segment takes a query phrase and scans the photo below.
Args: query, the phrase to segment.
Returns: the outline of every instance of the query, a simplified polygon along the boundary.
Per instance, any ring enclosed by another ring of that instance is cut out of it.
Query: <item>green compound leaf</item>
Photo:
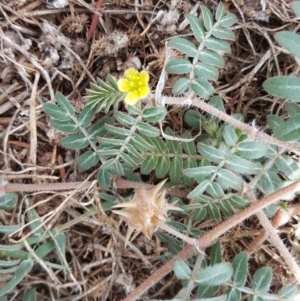
[[[267,195],[272,193],[279,189],[281,186],[281,180],[277,174],[278,173],[271,170],[268,170],[261,178],[259,181],[260,186],[261,185],[263,192]]]
[[[95,152],[91,151],[88,151],[79,156],[77,163],[79,169],[82,170],[87,170],[94,166],[99,162],[99,158],[97,154]]]
[[[295,1],[291,3],[291,7],[292,9],[299,18],[300,16],[300,1]]]
[[[271,129],[275,130],[278,126],[284,123],[284,120],[281,118],[275,115],[268,115],[267,117],[267,121],[269,125],[271,128]]]
[[[286,104],[288,112],[290,116],[291,117],[295,117],[300,115],[300,106],[298,104],[291,102],[290,102]]]
[[[174,271],[177,278],[183,280],[187,280],[192,276],[192,272],[188,265],[182,260],[176,260],[174,266]]]
[[[160,179],[165,177],[169,170],[170,164],[170,159],[167,155],[159,158],[158,161],[155,172],[156,176],[156,177]]]
[[[219,209],[216,205],[217,204],[211,203],[209,205],[208,203],[207,210],[208,214],[210,219],[214,221],[219,223],[221,221],[221,217]],[[216,285],[218,284],[213,284]]]
[[[198,147],[198,152],[205,158],[214,162],[219,162],[223,160],[226,156],[226,154],[223,150],[214,148],[214,147],[201,143],[199,143],[197,149]]]
[[[146,175],[150,173],[155,168],[158,163],[158,159],[157,155],[151,155],[150,157],[149,155],[143,163],[140,169],[142,174]]]
[[[190,157],[185,160],[184,159],[183,165],[183,169],[193,168],[197,167],[197,162],[195,158],[194,157]],[[195,179],[190,177],[184,176],[183,179],[186,184],[190,186],[194,185]]]
[[[234,211],[229,201],[225,199],[220,202],[220,209],[223,214],[227,217],[229,217],[233,216],[235,212]]]
[[[194,72],[196,76],[205,78],[211,80],[217,80],[219,77],[219,73],[218,69],[211,65],[200,62],[194,66]]]
[[[192,90],[199,96],[204,98],[207,99],[213,94],[214,90],[213,86],[207,80],[203,78],[198,78],[194,80],[191,85]]]
[[[126,144],[125,146],[128,153],[132,158],[138,162],[142,162],[146,158],[144,154],[141,154],[141,152],[137,150],[137,148],[131,144]]]
[[[246,200],[240,197],[236,196],[232,196],[230,200],[232,205],[236,208],[238,209],[242,209],[248,206],[250,203]]]
[[[292,117],[286,121],[284,122],[274,129],[274,136],[278,139],[284,141],[291,141],[300,138],[300,127],[299,116],[295,116],[297,117]]]
[[[212,246],[210,253],[210,265],[214,266],[212,265],[218,264],[222,262],[222,251],[221,244],[218,242]]]
[[[111,182],[111,174],[108,170],[101,168],[100,168],[97,174],[97,179],[99,184],[102,189],[109,189]]]
[[[188,88],[190,84],[190,81],[186,78],[182,78],[180,79],[175,83],[173,87],[172,92],[174,95],[178,95],[184,93]]]
[[[57,102],[61,108],[64,112],[70,114],[70,115],[74,115],[75,113],[75,111],[71,104],[69,102],[61,93],[57,92],[55,95],[55,98]]]
[[[282,297],[284,299],[290,298],[291,297],[295,294],[297,293],[297,286],[295,285],[289,285],[291,286],[281,288],[278,292],[278,295]]]
[[[203,25],[200,21],[198,17],[197,17],[193,15],[189,14],[185,16],[188,20],[191,26],[193,33],[195,37],[198,42],[202,42],[204,40],[205,36],[205,30]]]
[[[166,71],[169,73],[178,74],[183,74],[188,73],[192,71],[193,67],[190,61],[186,59],[182,58],[176,58],[178,59],[173,59],[167,63],[166,67]]]
[[[183,162],[182,158],[178,156],[177,156],[171,160],[170,164],[170,168],[169,172],[170,176],[170,179],[172,183],[178,183],[180,182],[181,174],[182,174]]]
[[[116,148],[113,148],[109,147],[107,148],[101,149],[97,151],[98,156],[101,157],[107,157],[118,156],[120,153],[120,149]],[[109,140],[116,145],[116,143],[119,147],[120,145],[123,141],[124,140],[108,139],[107,137],[107,140]],[[102,137],[100,141],[99,139],[100,143],[102,141]]]
[[[300,45],[300,35],[290,31],[280,31],[274,35],[275,40],[282,46],[299,59],[300,59],[299,49]]]
[[[56,129],[62,132],[69,133],[75,133],[79,131],[79,126],[72,120],[66,121],[62,121],[53,119],[53,120],[50,121],[51,126]]]
[[[139,166],[140,161],[138,160],[136,160],[136,158],[125,153],[121,153],[120,156],[124,163],[128,166],[129,166],[130,169],[133,169]]]
[[[103,118],[93,126],[90,128],[88,132],[89,132],[90,139],[94,141],[96,140],[96,137],[100,137],[104,136],[107,132],[105,125],[108,124],[112,125],[114,123],[114,119],[111,117],[105,117]]]
[[[222,19],[220,21],[220,25],[224,27],[229,27],[236,23],[237,19],[236,15],[231,13],[226,14],[223,18],[222,16]]]
[[[25,277],[30,271],[32,268],[34,263],[32,259],[26,259],[28,260],[23,260],[20,264],[18,269],[16,271],[13,276],[10,280],[6,285],[5,287],[1,289],[0,293],[0,297],[4,296],[7,293],[16,287]]]
[[[273,95],[278,96],[283,98],[287,98],[293,101],[300,102],[300,78],[296,77],[286,76],[276,76],[278,77],[273,77],[266,80],[263,84],[263,88],[269,93]]]
[[[217,109],[221,111],[225,111],[224,106],[224,104],[222,98],[219,96],[212,96],[209,101],[209,104],[216,108]],[[212,117],[209,119],[214,119],[216,120],[217,118],[215,116],[208,114]]]
[[[68,113],[64,112],[60,107],[54,104],[50,103],[45,103],[43,106],[43,111],[47,114],[53,118],[61,121],[65,121],[69,120],[69,116]]]
[[[204,44],[207,48],[212,50],[214,51],[218,51],[222,52],[229,53],[231,52],[231,48],[229,44],[227,42],[220,39],[214,38],[212,37],[208,39],[204,42]]]
[[[272,272],[271,268],[267,267],[261,267],[254,275],[252,281],[252,287],[255,291],[256,292],[261,294],[266,293],[267,293],[270,287],[272,278]]]
[[[243,157],[247,159],[257,159],[262,157],[266,155],[268,147],[267,144],[266,144],[262,142],[257,142],[251,141],[253,142],[243,142],[239,143],[238,148],[238,154]]]
[[[164,141],[159,137],[147,137],[147,141],[155,146],[157,152],[161,153],[165,155],[167,155],[169,154],[169,150]]]
[[[206,218],[207,214],[207,211],[205,207],[202,207],[193,211],[193,217],[192,217],[194,222],[198,222],[202,221]]]
[[[235,35],[233,31],[229,29],[221,27],[218,27],[213,29],[212,34],[215,38],[222,39],[230,40],[234,41],[235,39]]]
[[[119,122],[124,125],[129,125],[129,126],[134,124],[136,123],[136,119],[133,117],[127,114],[117,111],[115,111],[114,116],[118,122]]]
[[[156,137],[160,135],[160,131],[159,129],[148,124],[143,122],[138,122],[136,125],[137,130],[143,135],[147,136],[148,137]]]
[[[171,152],[178,155],[182,154],[182,150],[180,145],[176,140],[166,139],[166,141],[165,141],[167,146]],[[173,131],[168,126],[165,130],[165,134],[169,135],[170,136],[175,137],[175,135]]]
[[[234,272],[232,278],[232,280],[236,287],[243,287],[245,284],[247,279],[248,267],[248,260],[247,253],[245,252],[240,252],[240,253],[236,255],[232,263]]]
[[[197,297],[201,298],[205,298],[205,300],[207,300],[206,298],[209,298],[213,296],[219,290],[219,286],[209,286],[201,285],[202,284],[198,285],[197,293]]]
[[[154,147],[154,146],[150,144],[143,138],[139,135],[135,134],[132,134],[131,139],[134,144],[135,148],[139,150],[146,151],[146,152],[153,149]]]
[[[193,199],[199,197],[206,189],[210,183],[210,180],[205,180],[202,182],[194,189],[188,194],[188,198]]]
[[[197,56],[198,53],[196,48],[194,44],[191,42],[185,39],[181,38],[173,38],[168,42],[168,46],[180,51],[185,54],[189,56],[189,57],[193,57]]]
[[[195,278],[196,278],[195,282],[203,285],[210,286],[215,286],[220,285],[229,280],[231,277],[233,273],[233,269],[231,264],[229,263],[223,263],[219,264],[216,264],[216,265],[205,268],[196,274]]]
[[[220,21],[222,18],[226,13],[226,8],[223,2],[220,2],[218,6],[216,11],[215,16],[216,21]]]
[[[213,17],[211,11],[206,6],[202,5],[201,6],[202,14],[204,25],[206,29],[207,31],[208,29],[208,31],[212,29],[213,25]]]
[[[112,146],[123,146],[124,144],[124,140],[122,139],[117,139],[101,137],[98,137],[97,141],[101,144],[102,144],[100,148],[99,152],[102,156],[105,152],[106,151],[108,151],[112,149]],[[111,155],[116,155],[115,153]]]
[[[114,165],[111,169],[111,172],[116,175],[121,176],[125,175],[124,174],[124,170],[120,162],[115,160]]]
[[[129,114],[133,115],[134,116],[141,115],[142,111],[140,107],[136,106],[128,106],[127,109]]]
[[[223,137],[227,145],[232,146],[236,145],[236,144],[238,141],[238,136],[235,131],[233,127],[230,125],[226,124],[224,127],[223,132]]]
[[[191,127],[195,129],[199,130],[202,125],[206,123],[206,121],[205,117],[198,112],[193,110],[189,110],[185,113],[184,117],[184,121]]]
[[[233,155],[227,157],[225,165],[226,167],[227,168],[233,171],[234,171],[244,174],[242,173],[249,174],[255,174],[254,167],[256,166],[252,162],[240,157]]]
[[[224,58],[219,54],[214,51],[207,49],[205,49],[201,51],[198,56],[199,60],[203,62],[204,63],[216,66],[221,68],[224,67],[225,63]]]
[[[130,130],[124,128],[116,127],[112,125],[108,124],[105,124],[105,128],[107,131],[108,132],[116,136],[126,136],[130,135]]]
[[[16,205],[18,198],[17,194],[15,193],[8,193],[0,197],[0,209],[3,210],[8,210],[12,209]]]
[[[84,97],[87,101],[90,106],[94,107],[98,112],[104,108],[105,114],[109,111],[111,106],[113,105],[115,109],[120,101],[124,98],[124,93],[120,92],[115,81],[111,75],[108,75],[107,79],[108,83],[106,83],[99,78],[97,78],[97,83],[90,83],[90,89],[86,90],[88,95]]]
[[[279,171],[286,175],[290,180],[295,180],[299,179],[300,173],[299,166],[290,156],[286,155],[282,155],[278,157],[277,157],[275,161],[275,164]]]
[[[66,148],[71,149],[81,149],[87,147],[89,144],[89,140],[83,135],[70,135],[70,136],[62,138],[61,141],[61,145]]]
[[[166,108],[163,106],[159,106],[151,108],[146,108],[143,112],[143,118],[148,122],[153,123],[161,121],[164,119],[167,113]]]
[[[220,169],[218,172],[218,182],[219,182],[226,187],[229,187],[237,190],[243,187],[243,182],[242,178],[231,171],[226,169]]]
[[[88,105],[84,107],[80,114],[78,118],[79,124],[80,122],[81,127],[88,127],[93,119],[95,112],[95,108],[94,108],[89,105]]]
[[[200,167],[194,168],[186,169],[183,171],[184,175],[188,176],[189,177],[209,176],[213,174],[213,173],[217,171],[217,167],[215,166],[202,166],[204,167]]]
[[[190,155],[195,155],[196,153],[196,148],[194,142],[190,141],[191,142],[181,142],[181,145],[185,153],[189,154]],[[191,139],[192,137],[190,133],[186,132],[184,132],[182,136],[183,139]]]
[[[222,189],[218,183],[213,182],[207,187],[206,192],[212,196],[212,197],[216,198],[220,198],[224,197],[224,193]]]
[[[241,301],[242,296],[241,291],[240,291],[237,289],[231,288],[226,291],[227,295],[227,300],[225,301]]]

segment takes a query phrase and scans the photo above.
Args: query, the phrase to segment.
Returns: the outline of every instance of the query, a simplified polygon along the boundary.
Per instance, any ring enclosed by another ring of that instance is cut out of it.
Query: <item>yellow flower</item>
[[[149,94],[150,90],[148,84],[149,78],[149,74],[148,72],[144,70],[140,72],[137,71],[133,68],[128,68],[124,73],[125,78],[118,80],[118,87],[121,92],[128,92],[124,100],[126,104],[131,105],[131,106],[136,104],[138,100],[144,98]]]
[[[120,210],[113,210],[111,211],[122,216],[123,216],[129,227],[126,236],[125,247],[129,240],[131,235],[135,230],[137,231],[136,236],[141,232],[149,239],[151,239],[152,235],[157,229],[161,223],[169,220],[167,213],[168,210],[182,210],[174,205],[176,203],[170,204],[168,203],[165,197],[165,189],[160,194],[159,192],[162,187],[166,181],[166,179],[160,183],[150,190],[143,190],[145,189],[136,190],[134,196],[132,200],[128,202],[115,205],[113,208],[118,208],[122,207],[126,209]]]

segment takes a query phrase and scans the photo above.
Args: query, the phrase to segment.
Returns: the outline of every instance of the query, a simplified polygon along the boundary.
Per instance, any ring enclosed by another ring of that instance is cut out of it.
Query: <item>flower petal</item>
[[[140,87],[139,90],[139,98],[141,99],[147,97],[150,92],[150,90],[148,86],[142,86],[144,87]]]
[[[147,85],[147,84],[149,80],[149,73],[147,71],[143,70],[140,72],[140,81],[143,85]]]
[[[117,83],[118,87],[118,89],[122,92],[128,92],[130,89],[130,83],[127,79],[121,78],[123,79],[119,79]]]
[[[124,101],[125,103],[132,106],[136,104],[139,98],[139,97],[136,92],[137,91],[132,91],[134,92],[129,92],[125,98]]]
[[[133,68],[131,68],[127,69],[124,73],[125,78],[126,78],[130,81],[132,81],[136,80],[138,76],[138,72]]]

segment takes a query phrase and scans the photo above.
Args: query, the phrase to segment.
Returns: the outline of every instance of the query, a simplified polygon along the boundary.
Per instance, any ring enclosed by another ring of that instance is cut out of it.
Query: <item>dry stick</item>
[[[96,14],[94,14],[92,20],[92,22],[90,28],[88,32],[87,41],[90,41],[93,36],[98,23],[99,16]],[[103,0],[98,0],[96,7],[97,10],[100,10],[102,8],[103,4]]]
[[[247,134],[254,140],[256,139],[290,150],[300,155],[300,147],[292,143],[288,142],[284,142],[277,139],[273,137],[261,132],[253,127],[250,126],[236,119],[217,109],[198,98],[189,98],[191,99],[176,97],[168,97],[164,96],[161,102],[167,105],[174,105],[181,106],[187,103],[199,108],[204,111],[211,114],[220,119],[230,124],[235,127],[240,129]]]
[[[13,192],[26,192],[47,191],[54,191],[69,190],[74,189],[80,187],[80,189],[88,189],[90,186],[92,182],[88,181],[82,185],[82,182],[78,182],[58,183],[36,184],[19,184],[9,183],[0,188],[4,193]]]
[[[36,97],[39,79],[40,77],[40,73],[38,70],[35,75],[34,85],[33,85],[30,102],[30,152],[30,156],[29,156],[31,163],[35,165],[37,160],[36,151],[37,153],[37,135],[36,114]],[[35,174],[36,172],[37,171],[32,172]]]
[[[300,190],[300,181],[296,181],[296,182],[283,188],[272,194],[264,198],[250,206],[239,212],[234,216],[220,224],[216,226],[210,231],[201,236],[198,240],[199,249],[204,250],[223,234],[228,231],[232,228],[252,215],[255,214],[264,208],[278,201],[288,195],[296,192]],[[149,277],[130,294],[122,301],[133,301],[140,297],[144,293],[153,286],[172,270],[176,259],[186,260],[195,254],[196,251],[193,245],[188,245],[180,252],[173,258]]]

